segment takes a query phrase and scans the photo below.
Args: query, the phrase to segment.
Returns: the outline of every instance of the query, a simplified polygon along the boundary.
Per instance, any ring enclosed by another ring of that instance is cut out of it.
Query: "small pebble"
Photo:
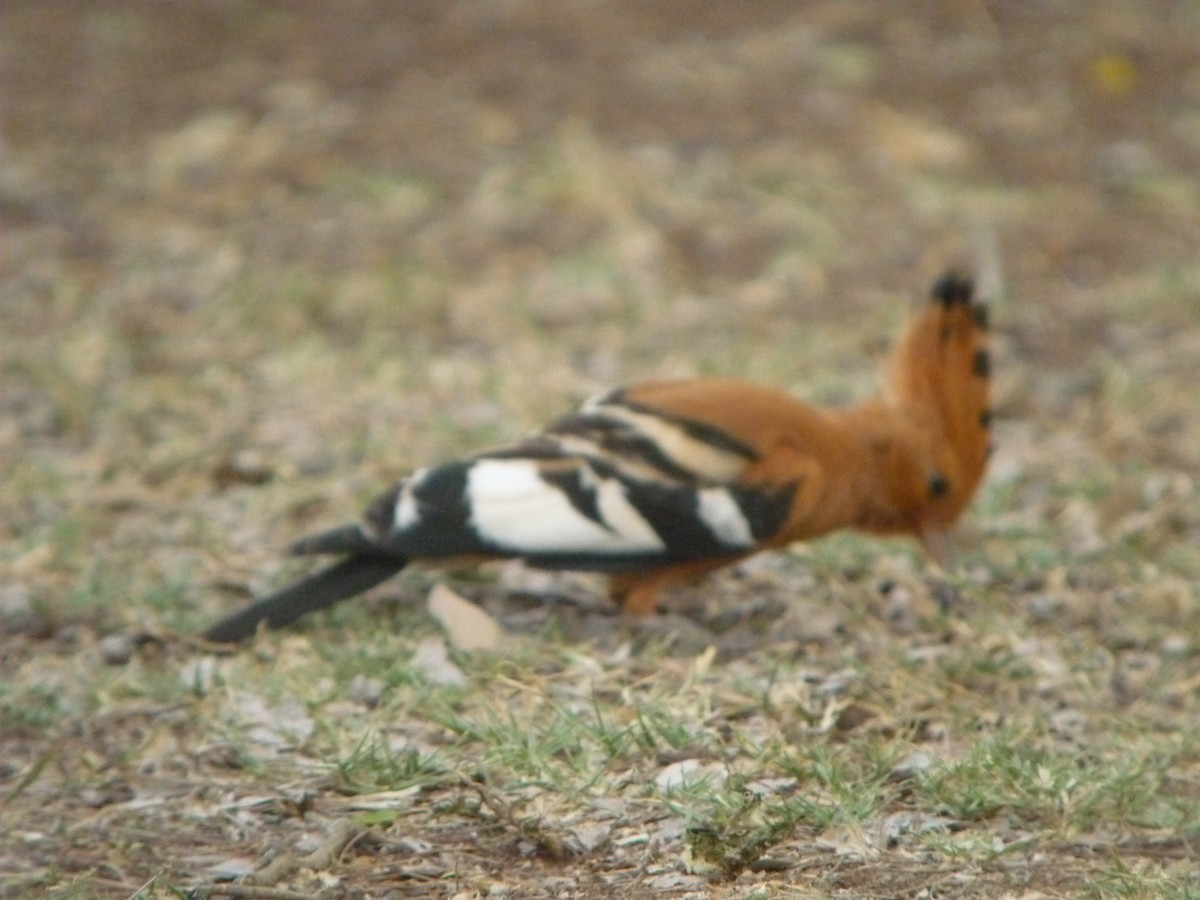
[[[346,690],[346,696],[348,700],[361,704],[369,708],[374,708],[378,705],[386,687],[385,682],[381,679],[360,674],[351,681]]]
[[[10,634],[22,634],[39,639],[47,639],[54,634],[54,625],[44,613],[36,608],[30,599],[28,589],[23,584],[14,583],[0,586],[0,631]]]
[[[99,646],[102,657],[106,664],[114,666],[126,665],[131,659],[133,654],[132,643],[127,635],[115,633],[107,635],[100,639]]]
[[[859,681],[859,675],[852,669],[843,669],[829,675],[816,687],[816,694],[823,696],[841,696],[847,694],[852,685]]]
[[[938,581],[931,585],[931,592],[940,612],[944,615],[950,615],[962,610],[964,603],[961,594],[955,586],[946,582]]]
[[[923,750],[915,750],[900,761],[888,773],[887,780],[891,782],[900,782],[909,780],[932,767],[935,761],[931,754]]]
[[[102,792],[94,788],[85,788],[79,792],[78,796],[79,800],[89,807],[98,808],[107,804],[108,800]]]
[[[921,740],[935,742],[943,742],[949,740],[950,734],[950,728],[946,723],[935,721],[931,721],[924,724],[920,729],[919,736]]]
[[[1179,657],[1187,655],[1191,649],[1191,642],[1185,635],[1179,634],[1172,634],[1163,638],[1160,647],[1162,653],[1168,656],[1172,656]]]
[[[128,802],[134,798],[135,793],[131,786],[123,781],[117,780],[94,787],[82,788],[77,797],[86,805],[94,808],[98,808],[118,803]]]
[[[1088,722],[1087,717],[1082,710],[1071,708],[1055,711],[1049,718],[1050,730],[1058,737],[1071,739],[1080,738],[1085,734]]]
[[[33,609],[29,597],[28,590],[22,584],[7,584],[0,588],[0,619],[3,623],[5,630],[15,633],[25,630],[24,626],[33,613]]]
[[[891,631],[897,634],[908,634],[916,630],[917,626],[913,594],[908,588],[897,585],[892,587],[885,593],[887,604],[885,619]]]
[[[1057,618],[1061,604],[1057,599],[1045,594],[1035,594],[1027,600],[1027,610],[1032,618],[1040,622],[1051,622]]]

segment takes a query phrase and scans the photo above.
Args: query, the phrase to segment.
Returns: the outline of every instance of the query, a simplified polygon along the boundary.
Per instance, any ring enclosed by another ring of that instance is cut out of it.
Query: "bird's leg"
[[[692,580],[714,570],[729,565],[745,554],[732,558],[727,557],[697,560],[648,571],[616,574],[610,577],[610,595],[626,615],[644,617],[654,613],[663,590],[671,585]]]
[[[655,612],[659,598],[667,580],[661,572],[648,575],[644,573],[614,575],[610,581],[610,596],[625,614],[641,617],[649,616]]]

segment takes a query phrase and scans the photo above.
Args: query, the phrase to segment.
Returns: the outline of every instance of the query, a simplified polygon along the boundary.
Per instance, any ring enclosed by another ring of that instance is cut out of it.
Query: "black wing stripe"
[[[678,429],[689,437],[712,448],[737,455],[750,462],[759,460],[762,456],[757,450],[723,430],[711,424],[665,412],[651,405],[625,399],[598,404],[595,409],[601,410],[606,406],[618,409],[626,409],[634,413],[651,416],[666,424]]]
[[[598,413],[577,413],[566,417],[553,424],[549,430],[552,434],[578,437],[593,444],[614,462],[634,461],[648,465],[670,480],[679,481],[688,481],[696,478],[696,473],[679,464],[663,451],[660,445],[650,437],[638,431],[631,423]]]
[[[734,494],[740,508],[745,516],[756,542],[760,542],[777,533],[788,519],[794,503],[796,493],[803,482],[798,480],[779,488],[735,489]]]
[[[609,523],[605,520],[599,508],[594,487],[585,483],[582,470],[577,466],[556,468],[542,467],[539,472],[540,478],[552,487],[561,491],[567,498],[573,508],[592,521],[611,530]]]
[[[392,529],[385,542],[398,548],[412,558],[428,558],[432,559],[498,553],[499,548],[483,540],[471,525],[467,492],[467,476],[474,461],[464,460],[450,463],[423,471],[406,485],[402,485],[400,492],[410,491],[416,514],[414,521]]]
[[[674,560],[685,560],[730,553],[732,549],[721,542],[699,517],[698,498],[694,489],[649,482],[629,484],[627,491],[631,501],[655,531],[666,546],[665,557]]]
[[[563,458],[567,455],[560,441],[548,434],[539,434],[473,455],[472,459],[529,459],[538,460]]]

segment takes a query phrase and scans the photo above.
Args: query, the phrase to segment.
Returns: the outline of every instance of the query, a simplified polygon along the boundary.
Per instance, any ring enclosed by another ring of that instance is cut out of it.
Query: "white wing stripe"
[[[416,524],[419,519],[419,509],[413,494],[415,487],[419,484],[427,469],[422,469],[413,473],[406,480],[397,497],[394,510],[392,528],[396,531],[404,531]]]
[[[473,464],[467,474],[465,500],[470,511],[470,522],[478,537],[493,546],[511,549],[516,553],[641,553],[661,551],[665,546],[625,497],[619,483],[608,480],[598,486],[598,506],[608,528],[590,519],[574,507],[565,493],[541,478],[536,462],[528,460],[482,459]]]
[[[596,492],[597,506],[603,519],[615,532],[632,540],[639,546],[657,549],[664,549],[665,545],[657,533],[630,501],[622,484],[614,479],[606,478],[600,480]]]
[[[726,546],[735,547],[751,547],[755,545],[755,540],[744,514],[735,500],[725,488],[706,488],[697,492],[698,503],[697,508],[699,517],[716,539]]]

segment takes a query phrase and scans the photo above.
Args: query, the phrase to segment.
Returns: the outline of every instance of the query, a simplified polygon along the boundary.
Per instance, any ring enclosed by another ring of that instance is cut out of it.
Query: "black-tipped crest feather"
[[[935,283],[932,288],[932,297],[947,307],[959,304],[967,304],[971,302],[974,289],[973,279],[954,270],[950,270],[943,274]]]

